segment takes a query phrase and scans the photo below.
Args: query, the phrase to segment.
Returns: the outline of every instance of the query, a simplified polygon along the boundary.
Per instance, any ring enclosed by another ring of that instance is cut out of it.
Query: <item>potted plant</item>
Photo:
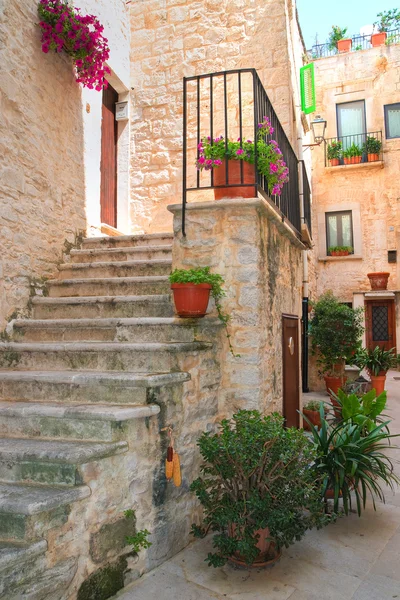
[[[372,387],[376,390],[376,394],[381,394],[384,390],[386,378],[386,374],[389,369],[397,367],[398,359],[394,348],[386,350],[377,346],[373,349],[360,349],[355,356],[355,363],[362,369],[366,368],[371,379]]]
[[[353,143],[350,147],[343,151],[343,156],[344,164],[348,165],[349,164],[357,164],[361,163],[363,151],[357,144]]]
[[[330,256],[336,256],[334,257],[343,256],[347,256],[352,253],[353,253],[353,248],[350,246],[332,246],[328,248],[328,252]]]
[[[258,131],[256,143],[251,140],[241,140],[240,137],[237,141],[225,140],[222,135],[214,139],[210,137],[204,137],[198,146],[198,155],[196,166],[198,170],[213,170],[214,195],[215,199],[219,200],[226,197],[240,197],[251,198],[255,196],[255,187],[257,183],[254,166],[255,160],[255,152],[257,152],[257,167],[259,174],[263,176],[267,184],[269,195],[274,196],[280,195],[284,185],[288,180],[289,171],[277,142],[273,139],[268,142],[267,137],[273,134],[274,130],[268,117],[264,117],[263,122],[258,124]],[[243,172],[243,182],[246,187],[224,187],[228,185],[241,184],[241,168]],[[228,181],[225,177],[228,168]]]
[[[378,13],[377,17],[380,17],[374,24],[374,29],[377,29],[377,31],[371,35],[371,43],[373,47],[377,47],[385,44],[387,36],[387,32],[393,27],[399,26],[400,20],[400,9],[391,9],[391,10]]]
[[[320,368],[320,373],[325,379],[327,391],[335,394],[345,383],[344,371],[346,360],[352,360],[354,354],[359,347],[363,329],[362,323],[363,317],[363,308],[353,309],[339,301],[329,290],[320,297],[314,305],[313,315],[309,324],[309,334],[311,338],[311,346],[313,354],[317,356],[317,363]],[[330,397],[334,405],[334,398]]]
[[[317,458],[315,464],[319,472],[323,474],[323,485],[322,492],[325,500],[332,498],[334,502],[334,513],[339,511],[339,499],[343,498],[343,509],[347,516],[352,509],[352,492],[355,498],[359,517],[370,494],[375,509],[375,496],[384,502],[384,493],[382,488],[383,484],[394,491],[394,486],[400,482],[399,478],[395,475],[392,461],[385,453],[386,449],[397,448],[389,444],[390,440],[397,435],[391,435],[388,429],[388,422],[375,426],[366,434],[362,426],[343,420],[331,426],[326,420],[321,406],[321,430],[311,427],[312,442],[317,453]]]
[[[389,272],[372,272],[367,274],[370,284],[372,290],[387,290],[388,281],[390,274]]]
[[[382,142],[376,138],[368,135],[366,141],[363,146],[363,151],[367,156],[369,162],[379,161],[379,157],[382,145]]]
[[[321,426],[320,409],[321,402],[323,405],[323,401],[312,400],[307,403],[303,408],[303,414],[308,420],[303,422],[303,427],[306,431],[310,431],[310,427],[309,423],[318,428],[322,427]]]
[[[351,50],[352,42],[351,38],[346,38],[347,28],[341,28],[337,26],[332,26],[328,41],[328,47],[331,51],[337,49],[340,53],[347,52]]]
[[[340,160],[342,155],[342,142],[339,140],[333,140],[332,142],[328,144],[327,149],[327,157],[330,162],[330,166],[337,166],[340,164]]]
[[[196,537],[204,537],[210,529],[216,533],[213,540],[214,552],[209,554],[206,559],[210,566],[218,567],[224,565],[227,561],[244,566],[260,567],[274,562],[279,558],[282,548],[301,538],[307,530],[315,526],[320,527],[329,522],[321,509],[321,482],[318,472],[313,466],[317,460],[316,452],[302,431],[295,428],[285,428],[283,416],[276,414],[263,416],[257,411],[241,410],[231,418],[221,421],[218,433],[204,432],[198,442],[203,462],[200,468],[201,475],[191,485],[204,509],[204,520],[202,526],[193,525],[192,532]]]

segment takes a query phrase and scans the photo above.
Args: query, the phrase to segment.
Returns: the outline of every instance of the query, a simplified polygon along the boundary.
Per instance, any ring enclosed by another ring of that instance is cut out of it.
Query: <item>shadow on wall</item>
[[[1,285],[0,310],[0,330],[15,311],[26,306],[29,295],[30,281],[35,278],[49,277],[54,273],[66,238],[73,239],[75,231],[86,229],[84,183],[83,132],[80,86],[75,82],[72,64],[67,55],[51,53],[44,54],[41,49],[36,0],[6,0],[0,15],[0,45],[3,49],[0,84],[0,149],[0,271]]]

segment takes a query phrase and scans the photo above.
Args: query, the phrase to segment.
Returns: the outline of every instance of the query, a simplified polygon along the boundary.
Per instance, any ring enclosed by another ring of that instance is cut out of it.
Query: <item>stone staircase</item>
[[[160,451],[159,429],[176,408],[177,396],[182,397],[183,384],[191,378],[184,366],[194,367],[202,356],[208,357],[212,343],[197,340],[198,330],[192,321],[174,318],[168,276],[171,269],[172,234],[86,238],[81,249],[71,251],[70,262],[60,265],[57,279],[47,282],[47,295],[32,298],[33,319],[15,320],[8,340],[0,344],[0,599],[57,600],[75,598],[81,584],[100,565],[106,564],[124,549],[124,537],[102,557],[93,554],[93,542],[101,528],[120,521],[122,512],[133,505],[134,494],[130,490],[135,477],[142,481],[145,515],[148,497],[154,496],[154,481],[144,473],[161,473],[163,458]]]

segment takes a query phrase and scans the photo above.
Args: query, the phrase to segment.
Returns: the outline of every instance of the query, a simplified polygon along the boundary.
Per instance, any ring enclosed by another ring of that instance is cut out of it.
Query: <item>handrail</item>
[[[307,50],[307,54],[310,60],[315,60],[340,54],[336,48],[331,48],[329,43],[327,41],[326,43],[313,45],[311,49]],[[354,52],[369,49],[373,47],[371,43],[371,34],[365,35],[358,35],[356,34],[351,37],[352,43],[351,51]],[[394,29],[387,32],[386,42],[388,45],[400,43],[400,29]]]

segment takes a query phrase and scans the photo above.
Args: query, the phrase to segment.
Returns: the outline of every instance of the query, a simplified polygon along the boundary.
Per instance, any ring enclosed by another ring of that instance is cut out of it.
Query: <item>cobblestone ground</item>
[[[312,531],[299,542],[284,551],[280,562],[270,569],[252,572],[235,569],[229,566],[218,569],[209,568],[203,560],[211,547],[211,539],[193,543],[173,558],[120,592],[114,600],[212,600],[349,600],[389,600],[400,597],[400,488],[395,496],[389,490],[386,495],[386,504],[378,503],[376,513],[370,504],[360,519],[355,513],[320,531]],[[389,397],[387,414],[392,420],[391,432],[400,434],[400,373],[392,371],[388,374],[387,385]],[[392,450],[392,457],[400,461],[400,450]],[[400,462],[395,468],[400,476]]]

